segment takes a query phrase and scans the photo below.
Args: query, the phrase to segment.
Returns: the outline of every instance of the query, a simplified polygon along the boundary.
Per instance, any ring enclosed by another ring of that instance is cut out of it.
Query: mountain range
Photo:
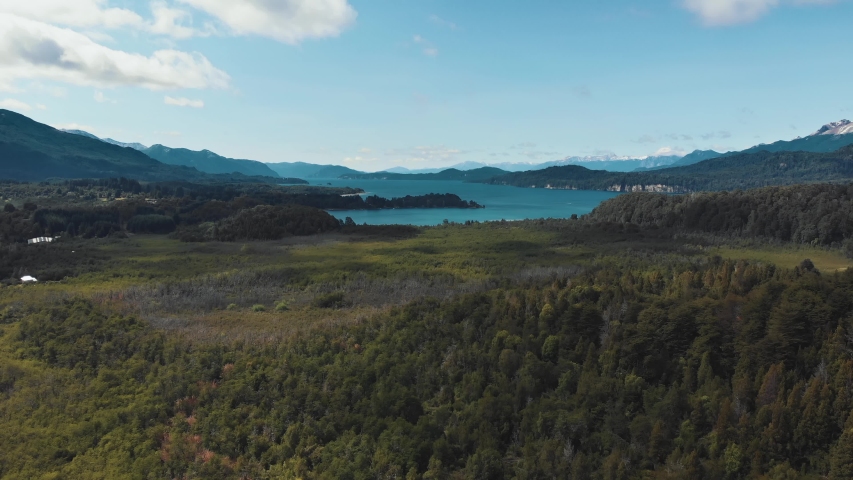
[[[88,132],[80,130],[64,130],[65,132],[84,136],[114,145],[133,148],[165,164],[194,167],[200,171],[213,174],[239,173],[251,176],[264,176],[288,178],[335,178],[345,175],[359,174],[364,173],[347,167],[334,165],[321,165],[302,162],[283,163],[265,163],[253,160],[227,158],[209,150],[194,151],[182,148],[173,148],[158,144],[148,147],[139,143],[126,143],[107,138],[100,138]]]
[[[125,143],[109,138],[101,138],[88,132],[80,130],[62,130],[65,132],[90,138],[114,145],[134,149],[164,164],[191,167],[205,173],[216,174],[227,174],[238,173],[250,176],[260,176],[277,177],[281,176],[262,162],[250,160],[235,159],[224,157],[208,150],[196,151],[180,148],[172,148],[159,144],[149,147],[139,143]]]
[[[500,163],[501,167],[466,161],[455,168],[412,171],[400,168],[374,173],[365,173],[344,166],[303,163],[265,163],[224,157],[208,150],[196,151],[159,145],[148,146],[101,138],[80,130],[60,131],[8,110],[0,110],[0,175],[7,179],[37,181],[49,178],[98,178],[122,176],[142,180],[220,180],[228,178],[244,181],[249,178],[280,183],[308,183],[299,178],[324,178],[414,180],[453,180],[551,188],[577,188],[628,191],[632,190],[693,191],[700,189],[723,189],[775,184],[827,181],[853,181],[849,168],[849,145],[853,144],[853,122],[843,120],[825,125],[807,137],[758,145],[740,152],[695,151],[685,156],[665,156],[628,159],[611,155],[591,157],[570,157],[540,164]]]
[[[337,178],[346,175],[355,175],[365,173],[347,167],[335,165],[320,165],[301,162],[288,163],[284,162],[280,163],[270,163],[266,165],[281,176],[286,177],[311,178]]]
[[[845,119],[827,124],[811,135],[794,139],[789,141],[779,141],[769,144],[760,144],[741,151],[721,153],[712,150],[702,151],[698,150],[691,153],[667,166],[654,167],[647,170],[658,170],[664,168],[685,166],[694,164],[709,159],[746,153],[756,153],[762,151],[775,152],[792,151],[799,151],[821,153],[828,153],[839,149],[845,146],[853,144],[853,122]]]
[[[192,169],[164,164],[136,150],[111,144],[86,136],[64,132],[34,121],[25,116],[6,110],[0,110],[0,176],[6,179],[25,181],[40,181],[49,178],[88,178],[127,177],[148,180],[176,180],[197,179],[203,176],[202,172]]]
[[[481,183],[537,188],[617,191],[622,192],[646,191],[670,193],[687,193],[701,191],[728,190],[809,183],[853,183],[853,145],[848,145],[832,152],[781,151],[773,152],[765,150],[733,154],[702,161],[691,165],[649,171],[628,173],[597,171],[578,166],[552,167],[544,170],[513,173],[482,180]]]
[[[452,168],[433,173],[424,173],[406,174],[386,172],[352,174],[339,177],[346,179],[396,180],[431,180],[454,181],[464,181],[474,183],[481,182],[510,172],[493,167],[483,167],[465,171]]]
[[[148,181],[186,181],[207,182],[230,181],[251,181],[270,182],[275,177],[277,183],[308,183],[297,179],[281,179],[272,171],[259,170],[255,173],[230,172],[205,172],[191,166],[164,163],[135,148],[114,140],[108,141],[82,131],[66,132],[37,122],[23,115],[7,110],[0,109],[0,178],[21,181],[41,181],[54,178],[99,178],[122,177]]]

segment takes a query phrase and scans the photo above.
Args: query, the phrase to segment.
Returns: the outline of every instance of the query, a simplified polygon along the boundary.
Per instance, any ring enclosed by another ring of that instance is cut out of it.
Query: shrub
[[[314,298],[313,305],[317,308],[336,309],[348,306],[343,292],[334,292]]]
[[[235,310],[238,308],[237,304],[233,303],[231,303],[225,308],[228,310]]]
[[[277,312],[281,312],[289,310],[289,303],[285,300],[283,300],[276,304],[275,309]]]
[[[252,307],[252,311],[255,312],[264,312],[266,309],[265,305],[257,304]]]

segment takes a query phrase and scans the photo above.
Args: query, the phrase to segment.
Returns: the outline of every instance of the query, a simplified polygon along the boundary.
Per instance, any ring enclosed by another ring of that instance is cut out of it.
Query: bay
[[[460,223],[470,220],[477,221],[519,220],[545,218],[570,218],[572,214],[582,215],[590,212],[603,201],[615,197],[618,193],[611,192],[535,189],[461,182],[457,181],[310,179],[312,185],[360,188],[364,190],[366,195],[376,195],[387,198],[397,198],[409,195],[416,195],[453,193],[465,200],[472,200],[487,207],[483,209],[399,209],[366,211],[362,210],[330,211],[332,215],[342,220],[349,216],[358,224],[366,223],[372,225],[405,224],[423,226],[442,224],[444,220]]]

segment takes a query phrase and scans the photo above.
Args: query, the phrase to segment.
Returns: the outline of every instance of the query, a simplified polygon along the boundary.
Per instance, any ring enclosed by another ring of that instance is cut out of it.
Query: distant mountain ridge
[[[499,169],[510,172],[516,172],[536,170],[540,170],[555,166],[570,165],[579,165],[594,170],[602,170],[626,172],[641,168],[670,165],[683,158],[676,155],[664,156],[625,157],[614,155],[601,155],[599,156],[572,156],[557,160],[540,163],[508,162],[494,163],[488,163],[468,161],[442,168],[431,168],[410,170],[404,167],[394,167],[383,171],[389,173],[410,174],[437,173],[449,169],[455,169],[463,171],[467,171],[486,167]]]
[[[148,147],[139,143],[128,143],[122,142],[109,138],[101,138],[95,135],[85,131],[77,129],[64,129],[60,131],[68,133],[85,136],[94,139],[111,144],[119,146],[128,148],[132,148],[136,150],[143,151],[147,149]]]
[[[485,183],[535,188],[560,189],[601,190],[623,192],[641,191],[671,193],[686,193],[709,190],[728,190],[819,182],[842,183],[853,182],[853,145],[848,145],[834,152],[783,151],[779,152],[761,151],[722,156],[690,165],[657,170],[627,173],[596,171],[577,166],[552,167],[546,170],[512,173],[484,180],[480,183]]]
[[[363,172],[346,167],[337,165],[325,165],[313,164],[302,162],[281,162],[277,163],[267,163],[266,165],[281,176],[286,177],[311,178],[337,178],[343,175],[349,175],[362,174]]]
[[[208,150],[197,151],[181,148],[172,148],[157,144],[143,150],[145,154],[165,164],[189,166],[207,173],[216,174],[239,173],[251,176],[260,176],[279,177],[280,175],[265,164],[259,161],[227,158]]]
[[[475,183],[500,175],[511,173],[504,170],[492,167],[484,167],[476,169],[464,171],[453,168],[434,173],[403,174],[387,172],[381,172],[353,175],[347,175],[340,177],[346,179],[396,180],[433,180],[456,181],[465,181]]]
[[[194,151],[182,148],[173,148],[158,144],[149,147],[139,143],[127,143],[108,138],[101,138],[88,132],[80,130],[62,130],[66,132],[98,140],[106,143],[139,151],[164,164],[192,167],[204,173],[217,174],[226,174],[237,173],[249,176],[256,176],[279,177],[277,173],[261,162],[250,160],[233,159],[221,156],[208,150]]]
[[[51,178],[94,178],[123,177],[146,180],[185,180],[202,178],[204,174],[194,169],[163,164],[138,151],[104,142],[90,135],[83,135],[64,132],[14,112],[0,109],[0,178],[24,181],[40,181]]]

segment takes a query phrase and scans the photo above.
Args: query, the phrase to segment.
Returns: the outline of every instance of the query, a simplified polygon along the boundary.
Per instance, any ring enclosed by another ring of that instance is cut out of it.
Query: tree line
[[[815,184],[783,187],[773,187],[744,191],[699,193],[686,195],[669,195],[645,193],[634,193],[617,197],[602,203],[588,216],[589,220],[597,222],[630,223],[646,227],[673,228],[694,232],[700,232],[749,238],[760,237],[798,244],[844,247],[850,249],[850,242],[853,237],[853,185]]]

